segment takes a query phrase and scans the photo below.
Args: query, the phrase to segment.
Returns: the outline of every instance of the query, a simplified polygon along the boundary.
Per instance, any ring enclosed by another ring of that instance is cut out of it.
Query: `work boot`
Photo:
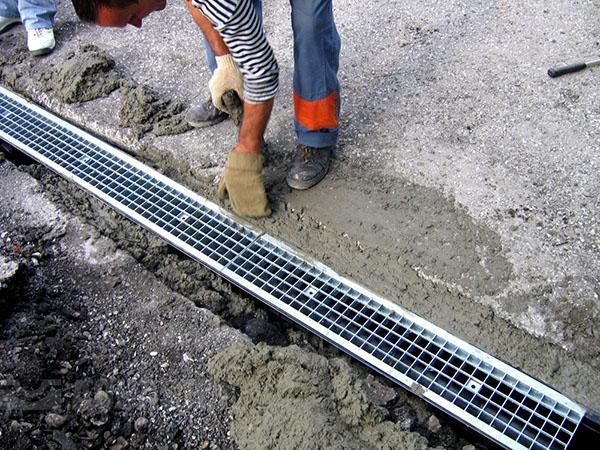
[[[286,179],[289,186],[295,189],[300,190],[308,189],[318,183],[324,178],[328,171],[333,153],[333,147],[316,148],[303,145],[298,145],[297,149]]]
[[[214,106],[211,99],[208,100],[198,105],[190,107],[187,112],[185,117],[188,124],[193,127],[202,128],[214,125],[223,121],[229,117],[227,113],[221,111]]]
[[[2,33],[6,31],[16,24],[21,23],[21,21],[19,17],[4,17],[0,16],[0,33]]]
[[[52,28],[40,28],[27,31],[27,42],[28,48],[32,55],[37,56],[41,56],[49,53],[55,48],[55,40],[53,30]]]

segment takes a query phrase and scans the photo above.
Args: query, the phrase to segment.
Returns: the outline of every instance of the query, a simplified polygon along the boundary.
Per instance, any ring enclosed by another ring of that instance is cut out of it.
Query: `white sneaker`
[[[20,18],[16,17],[4,17],[0,16],[0,33],[2,33],[7,30],[13,25],[21,22]]]
[[[55,41],[53,29],[49,28],[39,28],[41,29],[28,30],[27,33],[28,37],[27,42],[29,51],[35,56],[40,56],[51,52],[55,46]]]

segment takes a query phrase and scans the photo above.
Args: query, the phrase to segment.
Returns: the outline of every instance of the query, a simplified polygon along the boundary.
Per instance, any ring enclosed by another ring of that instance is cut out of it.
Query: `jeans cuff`
[[[337,143],[338,137],[338,130],[331,130],[324,132],[317,132],[297,131],[298,143],[306,146],[319,148],[333,146]]]

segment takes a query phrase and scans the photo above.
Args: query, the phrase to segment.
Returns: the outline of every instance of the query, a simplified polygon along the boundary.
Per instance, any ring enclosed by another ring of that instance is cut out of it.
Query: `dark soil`
[[[0,284],[0,440],[0,448],[111,448],[236,448],[228,435],[228,401],[221,398],[220,388],[206,373],[206,358],[243,337],[206,310],[197,308],[185,298],[167,289],[126,254],[117,251],[110,242],[72,216],[57,215],[23,173],[8,168],[9,162],[0,165],[5,196],[0,209],[0,258],[4,267],[12,267]],[[33,216],[41,210],[49,211],[51,225],[38,226]],[[8,194],[6,184],[14,186],[15,198]],[[34,204],[24,205],[26,197]]]

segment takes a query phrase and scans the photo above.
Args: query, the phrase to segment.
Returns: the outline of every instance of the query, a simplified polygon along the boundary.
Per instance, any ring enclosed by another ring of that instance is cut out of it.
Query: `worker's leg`
[[[19,0],[16,2],[20,18],[24,25],[27,31],[27,43],[29,51],[36,56],[44,55],[52,51],[55,46],[55,40],[53,31],[54,19],[56,12],[56,0]]]
[[[294,70],[293,91],[295,114],[295,126],[299,147],[287,177],[288,184],[297,189],[307,189],[320,181],[327,172],[333,147],[337,143],[338,135],[340,100],[337,73],[339,65],[340,39],[333,18],[332,0],[290,0],[292,7],[292,25],[294,36]]]
[[[8,30],[21,21],[19,13],[17,6],[17,0],[0,0],[0,34]]]
[[[339,83],[337,77],[339,62],[340,39],[333,19],[332,0],[291,0],[292,8],[292,24],[294,35],[294,78],[293,82],[296,130],[299,144],[315,147],[333,146],[337,141],[339,112]]]
[[[20,18],[19,11],[17,7],[17,0],[0,0],[0,17],[7,18]]]
[[[18,8],[22,22],[27,30],[42,29],[52,29],[54,24],[54,19],[56,12],[56,0],[18,0]]]

